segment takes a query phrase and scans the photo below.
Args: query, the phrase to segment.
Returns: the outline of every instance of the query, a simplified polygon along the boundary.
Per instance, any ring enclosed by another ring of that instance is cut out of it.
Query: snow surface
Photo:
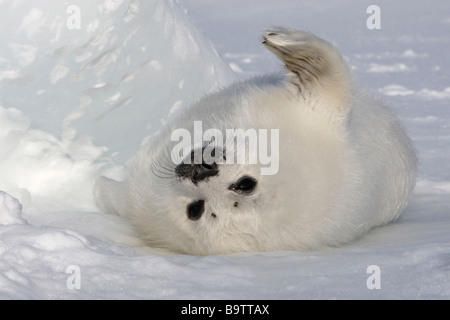
[[[450,3],[446,1],[376,1],[381,10],[381,30],[369,30],[366,26],[368,1],[227,0],[219,1],[186,0],[181,2],[118,0],[65,2],[50,0],[33,1],[7,0],[0,4],[0,299],[383,299],[450,299],[450,81],[448,53],[450,49]],[[280,25],[309,30],[336,43],[348,61],[358,83],[379,94],[402,120],[410,133],[418,151],[421,163],[415,194],[408,207],[397,222],[375,230],[356,242],[341,248],[313,253],[283,252],[212,256],[165,255],[143,248],[127,223],[120,218],[99,213],[92,200],[92,183],[100,173],[120,179],[126,161],[139,146],[177,113],[203,94],[235,80],[279,70],[280,62],[261,46],[259,36],[265,26]],[[379,267],[380,289],[369,289],[367,285],[373,275],[368,269],[372,264]],[[80,9],[80,29],[70,29],[74,11],[67,9],[71,4]]]

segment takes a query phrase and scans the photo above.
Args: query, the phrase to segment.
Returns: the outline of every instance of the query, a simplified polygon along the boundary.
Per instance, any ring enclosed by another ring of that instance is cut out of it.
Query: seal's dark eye
[[[204,200],[200,200],[190,203],[187,207],[187,214],[189,219],[193,221],[196,221],[201,218],[202,215],[204,211]]]
[[[254,191],[255,187],[256,189],[257,182],[254,178],[247,176],[245,176],[241,178],[235,183],[230,185],[228,189],[233,191],[239,194],[249,194]]]

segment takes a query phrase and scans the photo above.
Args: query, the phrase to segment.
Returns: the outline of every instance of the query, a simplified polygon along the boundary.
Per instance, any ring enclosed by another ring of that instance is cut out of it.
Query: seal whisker
[[[171,179],[175,178],[175,174],[171,169],[166,167],[163,165],[156,162],[153,162],[151,166],[151,170],[153,174],[159,178],[164,179]]]

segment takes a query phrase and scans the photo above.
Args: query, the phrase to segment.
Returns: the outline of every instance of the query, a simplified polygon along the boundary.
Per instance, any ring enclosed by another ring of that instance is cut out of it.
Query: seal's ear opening
[[[125,202],[123,198],[124,192],[122,183],[108,178],[103,176],[97,178],[94,187],[94,194],[95,202],[97,206],[102,212],[106,213],[115,214],[121,216],[124,214],[123,207]]]

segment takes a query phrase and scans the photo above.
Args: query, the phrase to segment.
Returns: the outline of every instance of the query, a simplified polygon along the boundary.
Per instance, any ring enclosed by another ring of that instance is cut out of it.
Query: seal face
[[[396,219],[404,208],[414,187],[417,168],[415,151],[401,124],[381,102],[354,86],[348,66],[334,45],[308,32],[276,27],[263,32],[263,45],[285,63],[285,73],[251,79],[233,84],[217,92],[207,95],[184,112],[140,150],[129,163],[126,180],[117,182],[101,176],[97,181],[94,192],[98,206],[105,212],[118,214],[128,219],[149,246],[164,248],[172,252],[204,255],[251,251],[296,250],[309,251],[348,243],[373,228]],[[200,125],[203,133],[201,142],[180,146],[173,138],[175,132],[195,136]]]

